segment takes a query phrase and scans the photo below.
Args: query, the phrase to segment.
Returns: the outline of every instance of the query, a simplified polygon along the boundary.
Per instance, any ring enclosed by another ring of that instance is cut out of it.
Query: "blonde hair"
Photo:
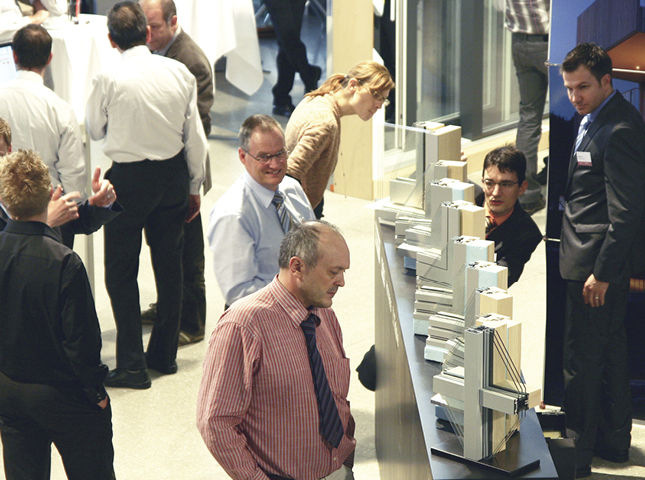
[[[11,133],[11,129],[7,121],[2,118],[0,118],[0,138],[4,140],[4,141],[8,147],[11,146],[11,140],[12,142]]]
[[[20,150],[0,158],[0,199],[13,218],[20,219],[29,218],[43,213],[47,208],[50,197],[51,184],[48,168],[41,160],[37,153],[31,150]]]
[[[317,89],[306,94],[306,96],[313,97],[335,92],[347,86],[351,79],[356,79],[359,84],[367,87],[376,92],[381,93],[393,89],[395,85],[389,72],[385,66],[373,61],[363,61],[352,67],[347,74],[335,74],[331,76]]]

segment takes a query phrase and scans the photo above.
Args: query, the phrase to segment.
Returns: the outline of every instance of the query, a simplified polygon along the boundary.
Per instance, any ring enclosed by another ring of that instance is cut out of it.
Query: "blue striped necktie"
[[[575,150],[573,151],[577,151],[586,133],[588,125],[589,125],[589,114],[588,114],[583,117],[579,126],[578,134],[577,135],[575,145]]]
[[[320,319],[315,314],[311,313],[300,325],[304,333],[308,351],[310,364],[318,406],[320,423],[320,432],[323,437],[329,444],[335,448],[339,445],[344,433],[343,428],[333,396],[329,386],[322,361],[316,345],[316,325],[320,323]]]
[[[290,231],[291,225],[291,216],[288,211],[284,204],[284,198],[282,193],[276,190],[272,202],[276,209],[278,218],[284,234]]]

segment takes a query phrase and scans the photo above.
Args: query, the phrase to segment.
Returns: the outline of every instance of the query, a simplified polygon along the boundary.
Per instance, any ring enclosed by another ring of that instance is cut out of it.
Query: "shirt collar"
[[[180,33],[181,32],[181,28],[178,24],[178,27],[176,31],[171,40],[167,43],[165,47],[161,49],[153,51],[152,53],[164,56],[166,56],[167,53],[169,49],[173,44]]]
[[[243,174],[244,176],[245,182],[249,187],[258,201],[263,207],[268,208],[274,198],[275,192],[265,187],[260,184],[245,170]]]
[[[149,49],[146,45],[137,45],[126,50],[121,53],[122,58],[135,57],[137,56],[150,55],[152,54]]]
[[[8,218],[4,232],[27,235],[38,235],[47,236],[55,240],[60,243],[63,243],[57,232],[44,223],[35,221],[16,221]]]
[[[312,307],[306,308],[285,286],[281,284],[276,274],[270,286],[274,296],[285,311],[285,312],[291,321],[294,327],[299,328],[301,323],[308,318],[309,314],[313,313],[319,318],[317,325],[318,327],[320,320],[319,307]]]
[[[19,69],[16,73],[16,80],[20,82],[24,82],[26,81],[31,82],[38,83],[42,85],[44,84],[43,78],[40,74],[33,71]]]
[[[595,110],[588,114],[588,120],[587,127],[595,120],[602,109],[611,99],[616,94],[616,90],[614,89],[610,95],[598,106]]]

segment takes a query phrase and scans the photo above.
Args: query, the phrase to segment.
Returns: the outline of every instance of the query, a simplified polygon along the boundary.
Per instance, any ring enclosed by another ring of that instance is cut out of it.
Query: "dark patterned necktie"
[[[275,206],[280,224],[284,233],[289,232],[291,227],[291,216],[286,208],[284,204],[284,198],[282,192],[276,191],[273,198],[272,203]]]
[[[320,321],[316,315],[312,313],[300,324],[305,336],[316,396],[318,405],[320,424],[320,433],[327,442],[334,447],[338,447],[343,436],[343,428],[333,396],[328,383],[324,368],[316,343],[316,326]]]
[[[577,135],[575,145],[575,151],[577,151],[586,133],[587,129],[589,125],[589,114],[588,114],[583,117],[579,126],[578,134]]]
[[[486,216],[486,225],[485,232],[486,234],[490,233],[493,229],[497,227],[497,225],[493,217],[491,216]]]

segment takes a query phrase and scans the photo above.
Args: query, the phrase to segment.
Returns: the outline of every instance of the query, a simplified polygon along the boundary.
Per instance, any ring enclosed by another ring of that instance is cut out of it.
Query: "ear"
[[[612,78],[610,74],[608,73],[602,76],[601,79],[601,87],[604,89],[611,89],[611,80]]]
[[[146,44],[148,44],[150,42],[151,38],[151,29],[149,25],[147,25],[146,28]]]
[[[519,195],[517,196],[521,196],[526,190],[528,186],[528,182],[529,181],[525,180],[520,184],[519,191]]]
[[[297,277],[301,277],[304,272],[305,268],[305,264],[304,264],[303,260],[296,256],[293,256],[289,261],[289,270],[291,274]]]
[[[113,40],[110,34],[108,32],[107,37],[108,35],[108,39],[112,48],[118,49],[119,48],[118,46]]]
[[[240,147],[238,149],[238,156],[240,160],[241,163],[246,166],[246,151]]]
[[[53,57],[53,55],[54,54],[50,53],[48,59],[46,63],[46,65],[49,65],[50,64]]]
[[[170,22],[170,26],[174,28],[175,27],[177,26],[177,15],[173,15],[171,18]]]

